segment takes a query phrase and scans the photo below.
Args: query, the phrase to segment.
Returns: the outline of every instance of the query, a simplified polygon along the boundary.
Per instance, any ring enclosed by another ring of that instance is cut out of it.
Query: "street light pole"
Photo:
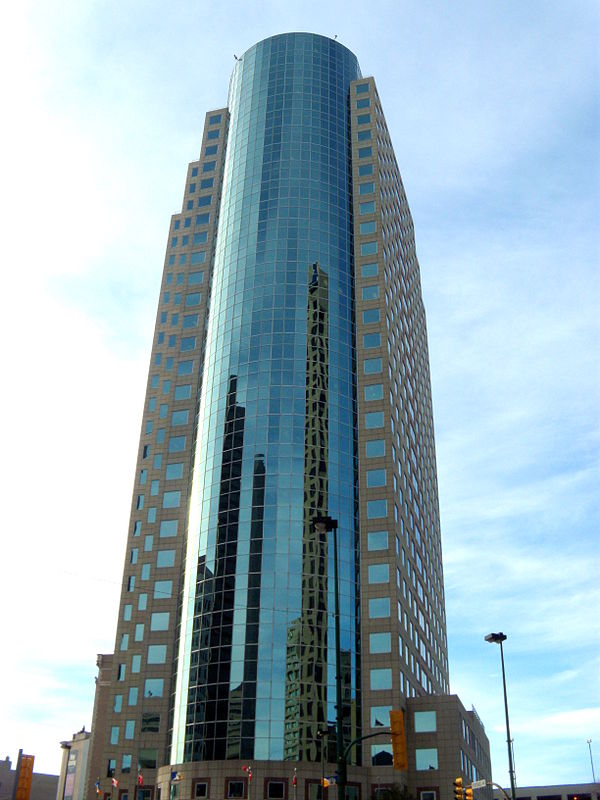
[[[336,680],[336,748],[337,772],[338,800],[345,800],[346,776],[346,762],[344,756],[343,724],[342,687],[341,656],[339,590],[337,520],[328,516],[316,516],[313,521],[316,526],[323,527],[327,533],[333,530],[334,568],[334,614],[335,636]]]
[[[506,723],[509,766],[509,772],[511,787],[511,796],[512,800],[516,800],[516,795],[515,776],[512,753],[512,742],[510,732],[509,717],[507,695],[503,649],[503,643],[508,637],[502,632],[497,633],[491,633],[484,638],[488,643],[498,643],[500,646],[503,687]]]
[[[587,743],[589,748],[591,767],[592,771],[593,783],[597,782],[596,781],[593,759],[592,754],[592,750],[591,746],[592,740],[588,738]]]

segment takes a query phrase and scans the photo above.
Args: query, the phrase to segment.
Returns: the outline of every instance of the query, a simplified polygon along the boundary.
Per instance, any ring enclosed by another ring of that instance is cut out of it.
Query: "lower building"
[[[91,733],[84,729],[74,734],[71,740],[61,742],[63,754],[56,796],[56,800],[84,800],[86,793],[86,773]]]
[[[538,786],[518,787],[516,791],[517,796],[517,800],[600,800],[600,783],[583,783],[581,784],[570,784]],[[494,789],[494,800],[505,800],[504,794],[500,790]],[[510,787],[503,790],[510,798]]]
[[[33,772],[32,778],[30,800],[55,800],[57,792],[58,781],[59,779],[57,775],[37,773]],[[12,762],[8,756],[2,761],[0,761],[0,800],[12,800],[14,787],[17,771],[12,769]]]

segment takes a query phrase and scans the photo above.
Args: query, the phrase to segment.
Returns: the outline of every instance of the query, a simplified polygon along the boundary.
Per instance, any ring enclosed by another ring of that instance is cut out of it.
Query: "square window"
[[[378,249],[376,240],[369,242],[365,242],[360,244],[360,250],[361,256],[372,255],[376,254]]]
[[[168,599],[172,597],[172,580],[163,580],[161,581],[155,581],[154,588],[154,598],[159,600],[164,599]]]
[[[363,363],[363,368],[364,374],[378,374],[382,372],[382,358],[371,358],[369,359],[365,359]]]
[[[167,646],[163,644],[158,645],[151,645],[148,647],[147,664],[163,664],[166,662],[166,658]]]
[[[374,182],[367,182],[359,184],[359,195],[369,194],[374,192]]]
[[[374,170],[373,164],[361,164],[358,169],[358,173],[360,177],[373,174]]]
[[[374,285],[372,286],[362,286],[362,300],[365,301],[377,299],[379,298],[379,285]]]
[[[362,147],[358,148],[358,158],[360,159],[365,158],[369,158],[373,156],[372,146],[368,146],[366,147]]]
[[[388,547],[388,531],[374,531],[368,533],[368,550],[373,551],[386,550]]]
[[[415,750],[416,770],[427,770],[438,769],[438,753],[437,748],[418,748]]]
[[[378,264],[372,262],[361,265],[361,276],[364,278],[373,277],[377,277],[378,273]],[[377,322],[379,319],[379,312],[377,311]]]
[[[195,781],[194,786],[193,797],[199,800],[207,798],[208,794],[208,783],[205,781]]]
[[[368,98],[361,98],[356,101],[356,108],[358,109],[362,109],[370,107],[370,99]]]
[[[382,669],[370,669],[370,690],[392,690],[392,670],[389,668],[384,668]]]
[[[141,721],[141,732],[144,733],[144,732],[149,733],[159,732],[160,728],[160,714],[151,712],[149,713],[143,713]]]
[[[181,491],[177,490],[178,491],[165,491],[163,495],[163,499],[162,508],[178,508],[180,505],[181,495]]]
[[[286,795],[285,788],[286,790],[286,785],[284,781],[270,780],[267,783],[267,800],[284,800]]]
[[[366,324],[378,323],[380,320],[380,312],[378,308],[374,308],[372,309],[367,309],[363,311],[363,323]]]
[[[425,732],[436,732],[437,728],[436,710],[432,710],[430,711],[424,711],[414,712],[414,729],[416,733]]]
[[[383,399],[383,384],[372,384],[364,387],[364,397],[365,401],[374,401]]]
[[[169,629],[169,624],[170,612],[154,612],[151,614],[151,618],[150,631],[165,631]]]
[[[375,201],[369,201],[365,202],[361,202],[359,206],[359,213],[362,215],[366,214],[375,213]]]
[[[227,780],[227,789],[226,798],[245,798],[245,781],[239,780]]]
[[[357,115],[357,123],[358,125],[365,124],[370,124],[371,120],[371,116],[370,113],[365,113],[367,114],[363,114]]]
[[[378,564],[368,564],[368,580],[369,584],[389,583],[389,563],[380,563]]]
[[[183,462],[178,462],[180,463],[168,464],[166,468],[165,478],[168,480],[177,479],[181,479],[183,476]]]
[[[174,566],[175,558],[175,550],[161,550],[157,552],[157,563],[156,561],[157,568],[169,568]]]
[[[377,226],[376,220],[369,220],[371,221],[361,222],[360,225],[360,234],[363,235],[377,232],[376,231],[376,224]]]
[[[363,347],[366,349],[373,348],[381,346],[381,336],[379,332],[372,332],[374,333],[363,334]]]
[[[379,598],[372,598],[368,600],[369,619],[373,619],[386,618],[390,616],[390,601],[389,597],[381,597]]]
[[[368,519],[376,519],[383,518],[387,516],[387,500],[383,499],[376,500],[367,501],[367,515]]]
[[[384,427],[384,411],[377,411],[375,412],[367,412],[364,416],[366,429],[375,429]]]
[[[378,488],[386,486],[386,469],[373,469],[367,471],[366,476],[367,488]]]
[[[388,632],[377,632],[369,634],[369,652],[372,654],[391,653],[391,634]]]
[[[150,678],[145,680],[144,689],[144,697],[148,698],[155,697],[162,697],[164,689],[164,680],[159,678]]]
[[[369,84],[367,83],[363,83],[365,84],[360,84],[356,85],[356,94],[368,93],[369,89]]]
[[[372,133],[371,129],[367,129],[365,130],[361,130],[357,132],[357,140],[360,141],[368,141],[372,139]]]

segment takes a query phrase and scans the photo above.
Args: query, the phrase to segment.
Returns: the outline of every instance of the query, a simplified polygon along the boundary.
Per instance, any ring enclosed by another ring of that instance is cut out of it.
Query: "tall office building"
[[[172,216],[154,336],[140,444],[106,720],[93,739],[102,751],[101,791],[142,800],[239,797],[285,800],[293,793],[317,800],[322,772],[331,775],[338,701],[345,746],[389,723],[389,709],[406,709],[407,698],[449,691],[441,547],[426,329],[412,221],[374,79],[362,77],[356,57],[336,40],[292,32],[253,45],[234,65],[227,107],[207,113],[199,159],[188,166],[181,212]],[[392,776],[390,738],[365,739],[350,749],[348,775],[349,794],[367,799],[375,782],[403,782],[402,772]],[[324,516],[336,521],[338,546],[337,562],[331,532],[314,521]],[[335,639],[335,568],[339,576],[339,644]],[[428,754],[426,785],[430,787],[438,761]]]

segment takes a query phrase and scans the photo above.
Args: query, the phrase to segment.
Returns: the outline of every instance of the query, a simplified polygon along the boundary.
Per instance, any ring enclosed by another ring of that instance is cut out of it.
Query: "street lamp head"
[[[502,631],[497,633],[491,633],[485,636],[485,641],[492,643],[501,643],[507,639],[507,637]]]
[[[313,517],[313,525],[321,527],[327,532],[337,530],[338,524],[337,520],[333,519],[329,516],[324,516],[320,515]]]

